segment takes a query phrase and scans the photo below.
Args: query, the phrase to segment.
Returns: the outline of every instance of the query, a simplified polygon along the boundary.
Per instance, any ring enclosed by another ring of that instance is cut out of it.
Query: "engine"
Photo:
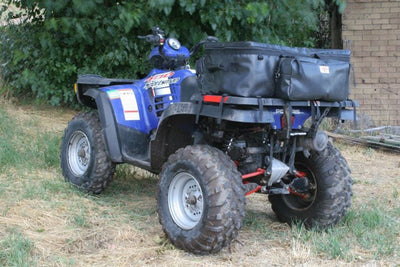
[[[225,152],[236,164],[240,173],[244,176],[253,178],[245,180],[251,182],[271,188],[275,185],[280,184],[282,181],[287,184],[300,174],[298,174],[294,165],[295,155],[302,152],[306,157],[310,157],[310,151],[322,151],[326,147],[328,140],[326,133],[317,131],[314,136],[307,136],[307,132],[303,131],[297,131],[293,132],[288,135],[283,131],[277,131],[272,129],[268,126],[231,123],[224,123],[217,125],[208,121],[203,121],[203,131],[206,143],[211,144]]]
[[[225,151],[237,165],[240,172],[244,174],[256,171],[259,168],[263,168],[266,164],[265,159],[270,149],[267,137],[267,132],[260,128],[254,128],[250,129],[242,129],[241,132],[233,134],[227,134],[225,137],[223,151]]]

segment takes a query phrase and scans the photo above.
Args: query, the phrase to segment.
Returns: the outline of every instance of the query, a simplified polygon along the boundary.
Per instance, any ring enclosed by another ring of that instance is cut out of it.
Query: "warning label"
[[[135,95],[132,89],[120,89],[116,90],[108,91],[107,93],[110,99],[111,100],[120,98],[121,102],[125,120],[129,121],[132,120],[140,120],[140,116],[136,99]]]

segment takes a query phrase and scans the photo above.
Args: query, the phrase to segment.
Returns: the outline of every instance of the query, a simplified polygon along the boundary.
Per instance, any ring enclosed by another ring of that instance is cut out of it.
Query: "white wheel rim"
[[[69,167],[72,173],[76,176],[81,176],[87,171],[90,161],[90,154],[91,152],[89,140],[86,134],[81,131],[77,131],[72,134],[69,142],[67,151],[68,155],[68,161]]]
[[[189,230],[193,228],[198,224],[201,219],[203,212],[204,205],[203,200],[203,193],[201,188],[197,180],[190,174],[186,172],[181,172],[176,174],[172,181],[168,190],[168,207],[173,220],[181,229]]]

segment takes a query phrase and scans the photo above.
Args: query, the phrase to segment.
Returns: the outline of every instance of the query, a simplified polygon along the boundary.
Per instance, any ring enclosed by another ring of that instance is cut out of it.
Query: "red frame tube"
[[[265,170],[261,168],[258,168],[256,172],[251,173],[243,175],[242,174],[242,179],[247,179],[253,177],[260,176],[258,175],[263,175],[265,172]]]
[[[258,168],[256,172],[251,173],[243,175],[242,174],[242,179],[244,180],[249,178],[254,177],[261,175],[263,175],[265,173],[265,169],[259,168]],[[261,188],[261,187],[259,184],[256,188],[246,193],[245,196],[248,196],[260,190]],[[244,183],[247,183],[245,180]]]
[[[250,191],[245,194],[245,196],[248,196],[260,190],[261,188],[261,187],[259,184],[255,189]]]

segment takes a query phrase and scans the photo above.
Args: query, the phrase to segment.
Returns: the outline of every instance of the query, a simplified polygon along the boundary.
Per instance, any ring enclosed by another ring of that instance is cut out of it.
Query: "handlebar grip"
[[[142,36],[138,36],[139,39],[143,39],[147,42],[153,43],[157,43],[156,44],[160,42],[160,37],[157,35],[149,34],[151,35]]]

